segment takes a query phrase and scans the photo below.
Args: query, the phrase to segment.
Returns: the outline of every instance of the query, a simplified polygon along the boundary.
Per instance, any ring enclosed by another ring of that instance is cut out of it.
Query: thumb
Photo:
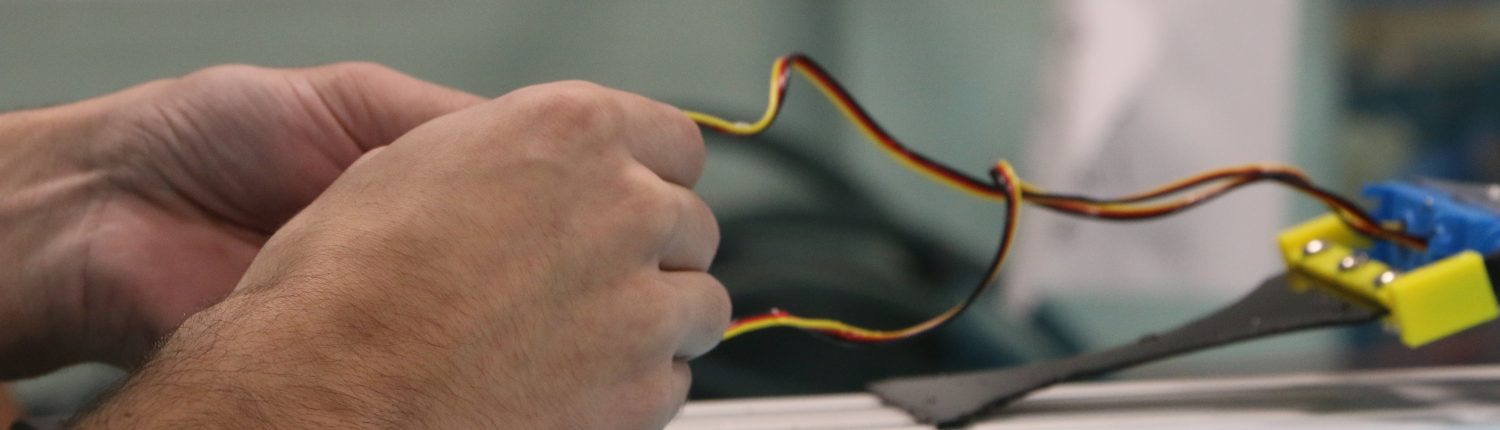
[[[486,101],[483,97],[421,80],[382,65],[359,62],[349,62],[304,69],[305,77],[350,136],[354,138],[362,150],[367,151],[388,144],[415,127],[435,118]]]

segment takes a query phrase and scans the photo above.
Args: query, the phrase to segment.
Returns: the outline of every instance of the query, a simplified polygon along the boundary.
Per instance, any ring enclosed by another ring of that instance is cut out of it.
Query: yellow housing
[[[1476,252],[1466,251],[1404,273],[1398,273],[1382,262],[1366,259],[1357,250],[1369,247],[1371,241],[1351,229],[1335,215],[1329,214],[1283,231],[1277,239],[1290,273],[1301,273],[1335,286],[1345,293],[1385,307],[1389,312],[1385,322],[1398,332],[1404,344],[1414,348],[1451,335],[1500,316],[1500,312],[1482,257]]]

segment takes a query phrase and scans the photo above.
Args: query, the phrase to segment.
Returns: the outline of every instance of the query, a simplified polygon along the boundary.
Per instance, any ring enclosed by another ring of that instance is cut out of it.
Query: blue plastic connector
[[[1377,241],[1369,252],[1371,257],[1400,270],[1407,271],[1470,249],[1486,256],[1500,250],[1500,204],[1500,186],[1459,184],[1430,180],[1381,182],[1366,185],[1364,195],[1378,200],[1379,204],[1372,215],[1379,220],[1399,222],[1408,232],[1428,239],[1428,248],[1424,251],[1410,249],[1385,241]]]

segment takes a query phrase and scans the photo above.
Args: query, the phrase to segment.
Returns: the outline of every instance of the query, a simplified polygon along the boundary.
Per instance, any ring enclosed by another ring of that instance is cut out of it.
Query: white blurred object
[[[1403,429],[1492,428],[1500,419],[1500,366],[1478,366],[1340,373],[1313,373],[1226,378],[1064,384],[1041,391],[1004,409],[998,415],[980,419],[964,429],[1207,429]],[[871,393],[689,402],[666,430],[702,430],[877,429],[896,430],[935,429],[919,423],[902,409],[885,405]]]
[[[1053,55],[1032,143],[1019,173],[1029,181],[1051,191],[1114,197],[1153,186],[1211,168],[1264,161],[1286,162],[1291,156],[1293,95],[1299,3],[1287,0],[1250,2],[1179,0],[1071,0],[1060,3],[1051,48]],[[1030,209],[1023,217],[1015,259],[1008,267],[1009,301],[1018,310],[1027,310],[1045,295],[1083,292],[1117,294],[1196,294],[1214,300],[1236,298],[1249,285],[1278,269],[1271,242],[1286,216],[1290,193],[1261,186],[1237,192],[1198,208],[1158,221],[1122,223],[1080,219]]]

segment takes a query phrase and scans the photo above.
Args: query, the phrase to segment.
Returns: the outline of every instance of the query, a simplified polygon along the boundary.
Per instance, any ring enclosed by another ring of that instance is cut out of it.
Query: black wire
[[[1014,237],[1016,219],[1011,215],[1012,211],[1007,208],[1003,229],[999,240],[999,244],[988,265],[984,277],[978,281],[969,294],[958,304],[956,309],[950,317],[923,331],[911,336],[887,340],[879,343],[886,344],[908,341],[919,337],[923,334],[934,332],[954,322],[976,303],[987,292],[995,288],[998,283],[1000,267],[1003,263],[1009,246]],[[1008,196],[1012,195],[1013,187],[1018,185],[1004,179],[997,169],[992,169],[990,173],[996,189],[1002,191]],[[824,337],[839,343],[866,345],[870,343],[853,341],[820,332],[809,332],[818,337]],[[1021,203],[1012,199],[1008,199],[1006,205],[1015,205]]]

